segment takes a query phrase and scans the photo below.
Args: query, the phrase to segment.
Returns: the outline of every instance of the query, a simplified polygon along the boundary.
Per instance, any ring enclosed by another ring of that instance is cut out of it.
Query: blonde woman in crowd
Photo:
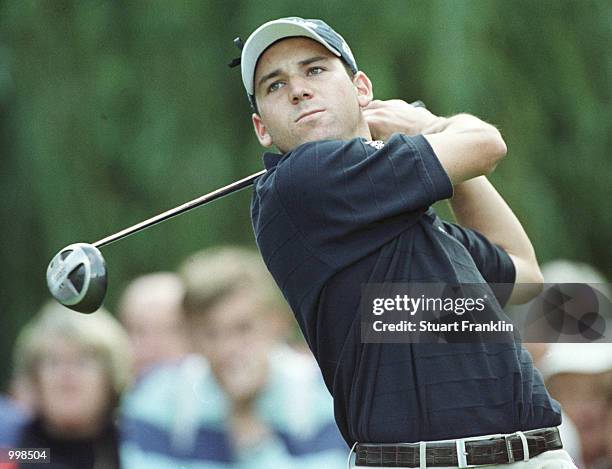
[[[15,370],[28,380],[32,391],[33,417],[22,433],[16,446],[23,448],[49,448],[51,464],[44,467],[55,469],[111,469],[119,467],[118,448],[118,436],[114,421],[114,412],[123,391],[129,382],[131,365],[128,338],[118,322],[106,311],[100,310],[90,315],[78,314],[55,303],[47,303],[23,330],[18,338],[15,351]],[[31,467],[23,463],[20,468]]]

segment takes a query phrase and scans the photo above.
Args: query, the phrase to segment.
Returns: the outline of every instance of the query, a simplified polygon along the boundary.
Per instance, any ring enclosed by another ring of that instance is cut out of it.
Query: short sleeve
[[[284,157],[277,170],[277,188],[286,210],[307,241],[320,252],[337,254],[346,249],[359,249],[363,252],[364,247],[374,250],[417,222],[427,208],[435,202],[452,196],[452,184],[429,144],[423,136],[410,137],[400,134],[395,134],[382,148],[360,139],[345,141],[325,141],[308,143],[299,147]]]
[[[483,234],[475,230],[463,227],[454,223],[442,222],[445,231],[463,244],[473,259],[478,269],[486,282],[492,284],[505,284],[493,288],[498,299],[503,306],[506,303],[512,291],[511,285],[515,284],[516,273],[514,263],[508,254],[504,249],[488,240]]]

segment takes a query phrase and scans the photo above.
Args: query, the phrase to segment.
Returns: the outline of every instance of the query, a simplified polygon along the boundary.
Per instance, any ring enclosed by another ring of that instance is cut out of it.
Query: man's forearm
[[[486,126],[494,127],[478,118],[469,114],[461,113],[448,117],[435,116],[437,117],[429,121],[420,133],[425,134],[423,135],[438,133],[445,131],[463,132],[473,130],[480,130]]]
[[[460,114],[447,118],[436,116],[427,109],[413,106],[401,100],[390,100],[386,101],[374,100],[362,111],[370,130],[372,138],[387,141],[393,133],[401,133],[411,136],[421,134],[427,139],[453,184],[454,185],[481,175],[489,174],[506,154],[506,145],[499,131],[493,126],[469,114]]]
[[[431,145],[454,186],[479,176],[489,174],[494,170],[498,163],[506,154],[506,145],[499,131],[493,126],[473,116],[466,114],[460,114],[447,118],[440,117],[430,120],[422,130],[422,133]]]
[[[482,233],[492,242],[503,248],[511,257],[515,265],[517,273],[516,283],[529,284],[514,292],[510,302],[516,303],[525,302],[539,292],[542,279],[534,249],[526,233],[517,217],[501,196],[484,175],[462,183],[455,186],[454,195],[451,201],[452,210],[459,224],[476,230]]]

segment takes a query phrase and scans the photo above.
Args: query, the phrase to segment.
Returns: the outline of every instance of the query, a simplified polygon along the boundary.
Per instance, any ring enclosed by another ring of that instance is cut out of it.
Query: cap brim
[[[312,29],[307,26],[307,23],[301,24],[288,20],[281,19],[266,23],[253,32],[244,45],[241,58],[241,71],[244,87],[249,95],[254,95],[254,81],[255,69],[259,58],[264,51],[271,45],[277,41],[285,38],[294,37],[308,37],[322,44],[336,56],[342,56],[339,52],[335,50],[318,34]]]

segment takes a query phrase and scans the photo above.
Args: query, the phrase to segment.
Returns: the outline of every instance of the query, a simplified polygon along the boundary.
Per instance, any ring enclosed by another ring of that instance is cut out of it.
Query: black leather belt
[[[462,442],[465,446],[466,461],[468,465],[504,464],[524,460],[523,441],[517,433],[503,436],[492,437],[488,439],[466,438],[461,440],[452,440],[441,442],[427,442],[425,451],[427,467],[459,466],[457,441]],[[420,467],[420,443],[377,444],[361,443],[356,445],[356,466],[407,467]],[[522,432],[525,437],[529,452],[529,458],[534,457],[546,451],[559,449],[563,447],[557,427],[547,428]]]

